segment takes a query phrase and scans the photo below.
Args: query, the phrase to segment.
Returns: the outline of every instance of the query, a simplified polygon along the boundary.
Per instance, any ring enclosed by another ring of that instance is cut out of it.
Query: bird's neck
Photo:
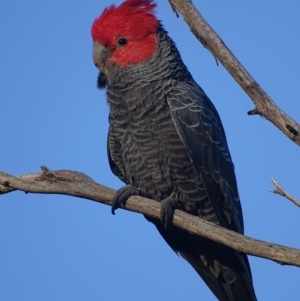
[[[133,65],[121,68],[121,67],[114,65],[108,70],[107,81],[107,89],[116,89],[127,90],[136,87],[142,87],[156,81],[164,82],[165,81],[174,81],[182,79],[190,79],[191,75],[182,61],[181,57],[174,43],[165,30],[160,26],[157,32],[158,47],[153,57],[137,65]]]

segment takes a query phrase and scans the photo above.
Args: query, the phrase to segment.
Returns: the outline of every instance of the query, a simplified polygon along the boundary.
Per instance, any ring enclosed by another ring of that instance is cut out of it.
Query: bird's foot
[[[122,207],[124,208],[126,204],[127,199],[131,196],[140,194],[140,190],[134,186],[132,185],[126,185],[118,190],[115,195],[113,199],[111,211],[114,216],[115,214],[115,210]]]
[[[172,225],[175,209],[183,210],[183,206],[182,202],[174,198],[174,193],[172,193],[168,198],[161,201],[161,205],[160,218],[161,222],[166,229],[170,228],[171,224]]]

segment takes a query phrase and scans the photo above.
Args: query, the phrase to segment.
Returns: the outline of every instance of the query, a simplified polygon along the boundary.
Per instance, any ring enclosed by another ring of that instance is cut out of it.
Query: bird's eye
[[[121,38],[118,40],[118,44],[119,46],[123,46],[127,44],[128,42],[126,38]]]

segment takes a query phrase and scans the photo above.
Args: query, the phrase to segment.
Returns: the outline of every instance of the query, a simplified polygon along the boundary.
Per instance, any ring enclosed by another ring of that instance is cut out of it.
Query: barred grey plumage
[[[173,250],[187,260],[203,279],[220,301],[252,301],[256,300],[249,263],[247,256],[211,241],[188,233],[169,224],[173,209],[178,208],[189,213],[239,233],[244,233],[243,219],[234,170],[221,120],[214,106],[201,88],[196,83],[184,64],[175,45],[160,24],[157,31],[157,49],[153,57],[139,64],[120,68],[115,64],[105,65],[105,72],[100,72],[98,79],[98,86],[107,89],[107,98],[110,109],[110,125],[108,137],[108,156],[111,169],[126,185],[117,192],[114,202],[113,211],[119,207],[130,195],[135,194],[150,198],[162,203],[163,212],[161,221],[145,217],[154,224],[160,233]],[[95,45],[94,60],[97,66],[103,66],[109,55],[109,50],[102,46]]]

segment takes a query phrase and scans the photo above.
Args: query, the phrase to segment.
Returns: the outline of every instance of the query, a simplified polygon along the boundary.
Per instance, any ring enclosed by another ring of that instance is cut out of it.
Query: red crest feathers
[[[131,64],[136,64],[152,56],[156,49],[156,33],[159,22],[155,16],[154,11],[156,4],[151,0],[127,0],[118,6],[112,5],[104,10],[100,17],[95,20],[92,26],[91,34],[94,41],[99,43],[110,49],[115,54],[111,61],[117,63],[121,66],[125,66]],[[125,48],[117,48],[117,41],[121,38],[125,38],[129,41]]]

